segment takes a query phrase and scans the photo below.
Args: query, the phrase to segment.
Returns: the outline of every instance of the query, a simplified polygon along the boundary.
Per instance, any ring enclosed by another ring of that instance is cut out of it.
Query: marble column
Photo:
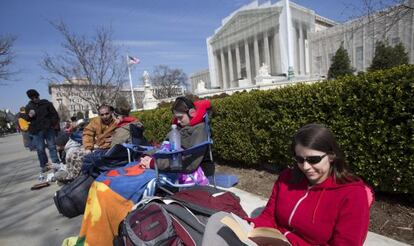
[[[277,32],[275,32],[273,38],[273,48],[274,58],[273,56],[274,62],[274,72],[277,74],[282,73],[280,64],[281,66],[279,47],[279,33]]]
[[[356,68],[357,67],[356,64],[356,49],[355,38],[355,34],[353,35],[351,35],[352,47],[352,56],[351,61],[352,61],[351,63],[352,67]],[[354,32],[354,27],[352,27],[351,32],[354,33],[355,31]]]
[[[240,53],[240,48],[238,43],[237,42],[235,50],[236,54],[236,65],[237,73],[236,71],[237,76],[236,80],[239,80],[241,77],[241,70]]]
[[[264,33],[264,40],[263,38],[264,44],[264,53],[265,61],[266,65],[270,68],[271,64],[270,61],[270,53],[269,44],[268,33]]]
[[[258,38],[256,35],[254,38],[254,50],[255,66],[255,70],[254,75],[257,76],[258,74],[258,73],[260,66],[260,58],[258,42]]]
[[[365,59],[366,43],[365,45],[366,39],[365,41],[366,37],[365,38],[366,34],[366,29],[365,25],[366,27],[365,23],[363,26],[362,35],[362,48],[363,46],[362,51],[362,70],[366,69],[365,68]],[[375,31],[374,33],[374,39],[375,37]]]
[[[229,74],[229,87],[233,87],[232,82],[233,84],[234,79],[233,64],[232,54],[231,47],[228,47],[227,54],[228,58]]]
[[[299,70],[298,74],[304,74],[305,69],[304,68],[305,59],[304,58],[304,41],[303,32],[303,28],[301,24],[299,24],[299,59]]]
[[[223,81],[221,77],[222,77],[221,69],[220,56],[217,52],[214,55],[215,62],[215,66],[216,70],[215,71],[215,75],[217,80],[216,80],[219,86],[222,88],[221,83]]]
[[[410,50],[411,56],[411,63],[414,63],[414,11],[411,11],[411,29],[410,27],[411,33],[411,38],[410,36],[411,44],[411,52]],[[412,1],[411,6],[412,7],[414,7],[414,3]]]
[[[293,25],[292,36],[294,37],[292,38],[294,45],[293,49],[293,53],[294,57],[292,59],[294,63],[293,67],[295,75],[299,74],[299,66],[300,68],[299,61],[299,39],[297,29],[295,25]]]
[[[245,40],[244,41],[245,54],[245,58],[246,72],[247,78],[250,82],[250,84],[253,84],[252,74],[251,70],[250,57],[250,53],[249,48],[248,41],[247,39]]]
[[[227,75],[226,63],[223,49],[221,49],[220,52],[221,65],[222,71],[222,89],[226,89],[227,87],[227,77],[226,73]]]

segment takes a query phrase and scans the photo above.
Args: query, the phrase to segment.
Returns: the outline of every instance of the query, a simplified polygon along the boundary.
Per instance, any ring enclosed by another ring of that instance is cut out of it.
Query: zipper
[[[307,189],[306,193],[298,200],[293,209],[289,217],[288,224],[290,226],[291,226],[291,222],[294,215],[298,207],[303,200],[307,197],[309,192],[312,187],[310,185]]]

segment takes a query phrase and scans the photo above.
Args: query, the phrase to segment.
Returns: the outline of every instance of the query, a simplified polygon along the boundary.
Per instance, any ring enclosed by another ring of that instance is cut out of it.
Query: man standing
[[[27,115],[23,116],[30,122],[29,127],[29,132],[33,137],[34,144],[36,147],[42,173],[48,170],[47,164],[48,160],[45,149],[45,143],[46,141],[49,152],[50,157],[53,163],[59,163],[59,159],[57,153],[55,142],[55,137],[56,133],[55,131],[59,125],[59,117],[57,112],[52,103],[45,99],[39,100],[39,93],[33,89],[29,89],[26,93],[30,100],[25,109]]]
[[[111,147],[112,135],[117,126],[117,122],[115,120],[113,116],[113,112],[110,106],[103,105],[98,108],[99,117],[93,118],[87,126],[83,129],[82,143],[85,149],[90,152],[95,149],[108,149]]]

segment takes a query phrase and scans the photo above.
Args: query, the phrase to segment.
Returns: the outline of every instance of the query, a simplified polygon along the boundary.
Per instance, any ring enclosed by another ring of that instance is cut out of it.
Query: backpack
[[[136,209],[132,210],[121,223],[119,226],[119,234],[114,240],[114,245],[119,246],[123,245],[128,246],[141,245],[146,246],[183,245],[192,246],[201,245],[203,235],[206,225],[199,221],[196,216],[187,208],[182,204],[176,201],[173,201],[167,204],[161,199],[156,198],[150,200],[144,201],[139,204]]]
[[[29,122],[22,118],[18,118],[18,123],[20,130],[26,132],[24,131],[28,131],[29,127]]]
[[[114,245],[143,245],[147,246],[152,245],[171,245],[176,238],[176,234],[173,228],[172,219],[168,214],[168,212],[159,204],[155,202],[152,202],[139,206],[134,210],[129,213],[119,226],[118,243],[114,243]]]
[[[85,209],[88,195],[90,186],[91,186],[94,180],[92,176],[82,174],[76,178],[71,182],[63,186],[60,190],[56,192],[53,199],[56,207],[59,212],[63,215],[69,218],[75,217],[81,214],[83,214]]]
[[[155,198],[148,200],[143,200],[138,204],[136,209],[132,210],[120,224],[118,229],[120,234],[114,240],[114,245],[118,246],[123,245],[129,246],[136,245],[181,245],[192,246],[201,245],[206,223],[209,217],[215,213],[221,211],[232,212],[242,217],[247,217],[247,215],[241,206],[239,198],[230,192],[226,192],[213,187],[203,186],[198,187],[193,187],[187,190],[177,192],[169,197],[163,198]],[[154,210],[147,209],[150,205]],[[158,212],[154,212],[156,207]],[[144,234],[146,240],[143,240]],[[158,232],[155,227],[159,228]],[[142,220],[136,218],[143,218]]]

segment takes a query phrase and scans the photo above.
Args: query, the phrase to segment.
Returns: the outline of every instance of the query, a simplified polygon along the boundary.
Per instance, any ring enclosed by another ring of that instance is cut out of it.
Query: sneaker
[[[44,182],[46,180],[47,174],[46,173],[42,171],[39,175],[38,177],[38,181],[40,182]]]
[[[49,182],[54,182],[55,181],[54,174],[55,173],[48,173],[46,177],[46,181]]]

